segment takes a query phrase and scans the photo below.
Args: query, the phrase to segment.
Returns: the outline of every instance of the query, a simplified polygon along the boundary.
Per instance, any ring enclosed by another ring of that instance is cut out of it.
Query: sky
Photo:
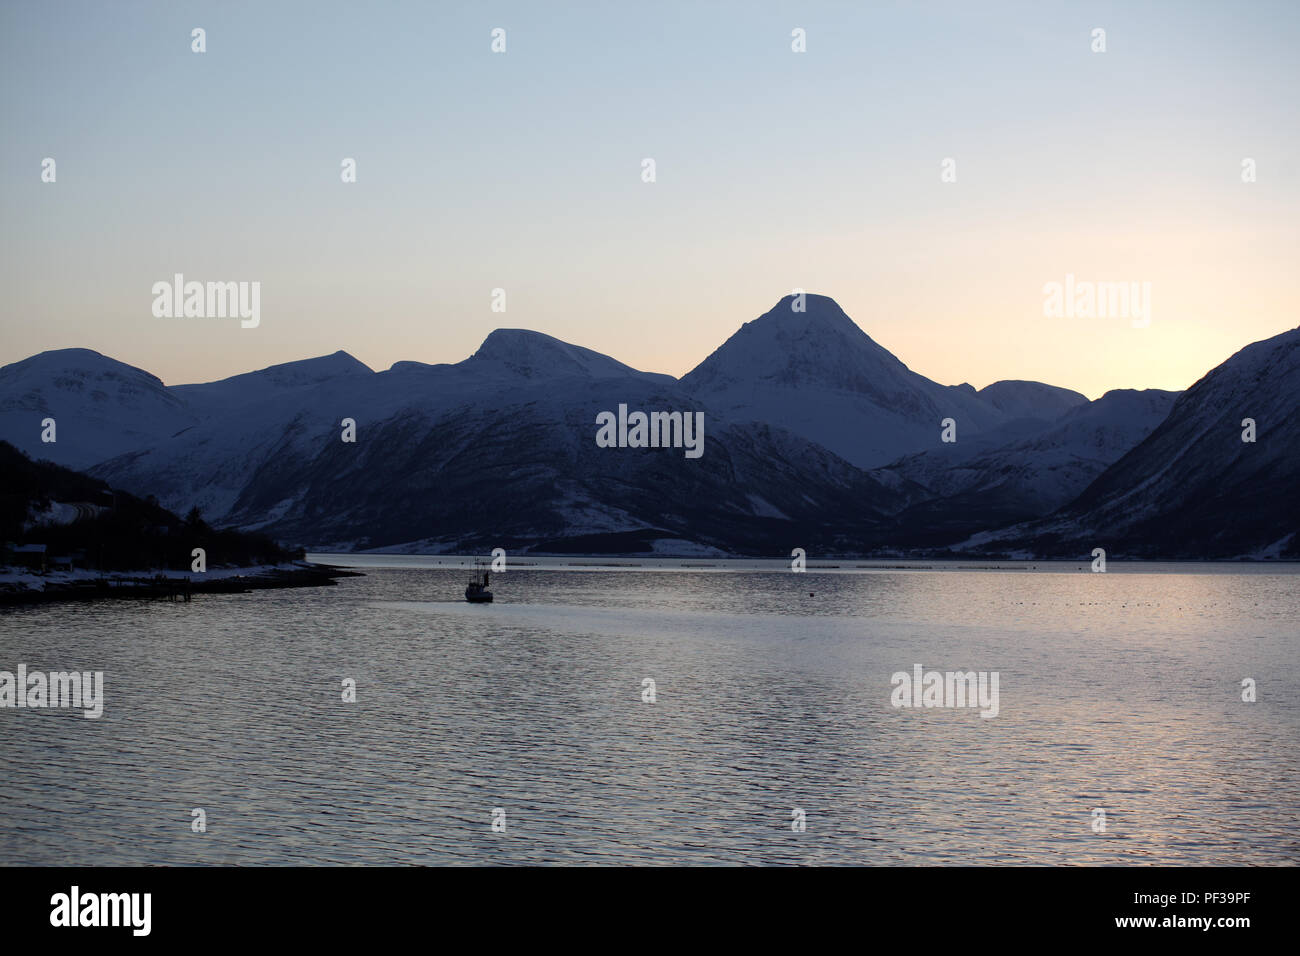
[[[1300,5],[1294,3],[872,2],[499,3],[57,2],[2,0],[0,21],[0,365],[54,348],[89,347],[180,385],[344,349],[377,370],[399,361],[460,362],[496,327],[533,329],[607,354],[636,368],[680,376],[793,289],[833,296],[867,334],[917,371],[947,385],[1031,378],[1098,396],[1114,387],[1183,389],[1243,346],[1300,325]],[[155,317],[153,286],[179,272],[188,280],[260,282],[260,324],[245,329],[237,319]],[[1045,315],[1045,285],[1074,281],[1150,283],[1150,318]],[[343,159],[356,160],[356,182],[342,182]],[[206,52],[193,52],[192,29],[205,30]],[[44,159],[55,159],[55,182],[42,182]],[[493,312],[493,289],[505,289],[505,312]],[[505,53],[491,50],[495,28],[505,30]],[[793,30],[804,30],[806,51],[794,52]],[[655,181],[643,181],[644,159],[654,159]]]

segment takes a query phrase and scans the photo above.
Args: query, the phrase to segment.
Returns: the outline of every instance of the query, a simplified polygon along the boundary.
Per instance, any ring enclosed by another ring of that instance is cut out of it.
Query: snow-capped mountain
[[[490,381],[476,399],[450,408],[410,405],[382,419],[360,423],[358,442],[345,445],[332,425],[316,435],[314,454],[278,449],[267,456],[231,509],[230,519],[242,527],[259,526],[283,539],[352,548],[415,547],[423,551],[484,550],[499,546],[512,550],[654,550],[656,541],[684,541],[725,551],[785,553],[806,539],[822,550],[872,538],[896,497],[861,472],[809,442],[759,424],[734,425],[706,419],[705,454],[694,461],[677,448],[599,448],[594,441],[597,413],[624,404],[637,409],[698,410],[675,386],[630,378],[562,382],[552,379],[503,388]]]
[[[670,376],[640,372],[605,356],[532,331],[498,330],[468,359],[449,366],[402,362],[378,374],[344,353],[282,365],[212,383],[169,389],[184,414],[187,427],[154,442],[131,442],[125,452],[93,466],[91,474],[184,510],[198,504],[209,521],[268,532],[295,544],[447,550],[485,545],[519,547],[655,548],[657,541],[673,540],[726,550],[851,547],[852,541],[869,540],[885,514],[898,508],[898,496],[824,449],[766,425],[725,423],[706,410],[705,456],[692,461],[679,449],[599,448],[595,442],[597,412],[631,409],[682,411],[705,410]],[[344,419],[355,421],[356,442],[342,441]]]
[[[45,352],[0,368],[0,436],[33,458],[43,458],[73,469],[83,469],[129,449],[154,447],[197,421],[185,402],[153,375],[90,350],[73,348]],[[53,442],[43,441],[45,419],[54,419]]]
[[[452,365],[402,361],[378,373],[344,352],[267,368],[211,383],[167,387],[148,373],[87,350],[50,351],[0,369],[0,435],[34,457],[66,462],[183,514],[196,504],[210,523],[266,532],[286,542],[321,548],[447,551],[501,546],[518,551],[789,553],[794,546],[825,554],[958,546],[972,552],[1079,555],[1101,545],[1116,554],[1271,555],[1296,552],[1297,331],[1247,347],[1175,401],[1171,392],[1116,390],[1091,403],[1075,392],[1033,382],[1002,381],[983,389],[940,385],[912,372],[867,336],[829,298],[807,296],[807,312],[793,312],[790,299],[744,327],[680,382],[534,331],[502,329],[492,332],[473,355]],[[631,410],[704,413],[705,455],[692,460],[679,448],[600,447],[595,440],[598,413]],[[57,443],[41,442],[42,419],[57,419]],[[1258,441],[1241,443],[1242,418],[1255,418]],[[943,418],[957,420],[957,442],[940,441]],[[888,455],[890,463],[865,470],[859,465]]]
[[[1176,400],[1168,416],[1149,436],[1102,473],[1074,502],[1047,518],[972,537],[966,547],[986,551],[1024,551],[1038,554],[1087,556],[1095,546],[1106,549],[1109,556],[1214,557],[1300,557],[1300,417],[1300,328],[1248,346],[1208,373]],[[1247,419],[1254,421],[1254,442],[1242,440],[1248,435]]]
[[[973,436],[1017,417],[984,400],[970,385],[944,386],[914,372],[867,335],[828,296],[805,295],[803,311],[795,311],[796,298],[788,295],[760,318],[747,323],[682,380],[682,385],[702,402],[733,421],[758,421],[781,426],[826,448],[858,467],[871,468],[940,444],[942,419],[954,418],[959,436]]]
[[[515,377],[526,379],[557,378],[568,376],[577,376],[595,379],[637,377],[653,382],[675,383],[675,379],[668,375],[641,372],[600,353],[562,341],[536,331],[515,329],[499,329],[490,333],[469,361],[475,369],[487,370],[495,366]]]
[[[1089,400],[1083,395],[1075,391],[1032,381],[1016,380],[1002,380],[985,387],[976,394],[1012,419],[1026,418],[1053,421],[1072,409],[1088,404]]]
[[[901,459],[872,474],[889,484],[892,476],[911,484],[891,483],[913,502],[899,518],[899,539],[910,543],[935,545],[957,541],[991,524],[1007,524],[1050,513],[1073,500],[1110,465],[1145,438],[1165,419],[1179,392],[1123,389],[1110,391],[1095,401],[1073,406],[1045,429],[1020,419],[1008,427]],[[1028,436],[993,447],[984,438],[1019,430],[1029,431]]]
[[[285,392],[308,388],[345,377],[369,377],[375,374],[370,368],[346,352],[341,350],[330,355],[281,364],[210,383],[173,386],[169,391],[187,403],[198,414],[209,414],[222,409],[262,402]]]

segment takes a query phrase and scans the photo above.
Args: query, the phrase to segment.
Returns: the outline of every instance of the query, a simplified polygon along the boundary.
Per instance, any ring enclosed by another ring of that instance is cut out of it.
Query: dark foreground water
[[[1300,851],[1300,569],[1221,566],[1030,570],[731,570],[712,569],[516,569],[494,577],[495,605],[463,603],[463,570],[381,567],[332,588],[197,597],[191,604],[108,602],[0,611],[0,670],[103,670],[107,703],[99,721],[68,710],[0,709],[0,862],[11,864],[700,863],[1297,864]],[[999,673],[998,716],[984,719],[977,708],[892,708],[891,675],[914,667]],[[1242,679],[1257,680],[1257,702],[1242,702]],[[192,832],[193,809],[205,810],[207,832]],[[343,680],[356,680],[356,702],[343,701]],[[654,680],[655,703],[643,702],[644,679]],[[370,565],[421,563],[410,559],[374,559]],[[504,811],[504,832],[493,831],[494,810]]]

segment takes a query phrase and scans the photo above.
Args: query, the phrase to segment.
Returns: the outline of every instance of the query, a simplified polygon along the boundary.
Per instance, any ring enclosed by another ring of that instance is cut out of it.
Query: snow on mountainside
[[[980,397],[971,386],[943,386],[915,373],[863,332],[830,297],[808,294],[804,300],[806,311],[794,312],[795,298],[787,295],[771,311],[746,324],[681,381],[686,390],[730,420],[765,422],[780,426],[817,443],[861,468],[874,467],[939,444],[942,419],[955,418],[959,435],[974,435],[1008,421],[1010,416]]]
[[[490,333],[478,350],[466,361],[476,366],[498,364],[516,375],[527,379],[573,375],[596,378],[636,376],[662,382],[675,382],[672,376],[640,372],[598,352],[564,342],[539,332],[515,329],[497,329]]]
[[[82,469],[127,449],[149,447],[194,424],[196,417],[185,401],[168,390],[157,377],[88,349],[73,348],[43,352],[24,360],[0,368],[0,435],[33,458],[44,458],[69,468]],[[55,442],[42,442],[43,419],[55,419]]]
[[[399,548],[415,541],[433,551],[483,540],[554,544],[603,536],[632,536],[649,551],[657,540],[686,539],[711,547],[789,548],[791,538],[848,547],[848,534],[864,540],[898,502],[896,495],[820,447],[763,425],[732,425],[706,414],[704,460],[686,459],[681,449],[602,449],[595,445],[596,413],[627,404],[634,409],[687,410],[701,407],[669,376],[642,373],[602,355],[537,333],[500,329],[470,358],[450,366],[404,362],[376,374],[343,353],[202,385],[178,387],[198,420],[191,428],[151,447],[136,448],[92,468],[91,474],[177,506],[200,505],[208,520],[266,532],[308,545],[355,542],[361,547]],[[341,442],[342,419],[356,421],[357,442]]]
[[[913,483],[906,492],[915,503],[900,517],[900,538],[931,544],[956,542],[994,522],[1009,523],[1044,515],[1072,501],[1104,470],[1142,440],[1165,419],[1179,393],[1159,390],[1112,390],[1094,402],[1072,408],[1048,428],[995,447],[976,442],[959,442],[894,462],[885,471]]]
[[[308,387],[346,376],[371,376],[375,374],[370,368],[346,352],[341,350],[329,355],[286,363],[208,383],[173,386],[170,390],[196,407],[201,413],[262,400],[276,392]]]
[[[1017,380],[1001,380],[978,391],[980,397],[1013,419],[1020,418],[1031,418],[1053,421],[1073,408],[1088,404],[1088,399],[1078,392],[1037,382]]]
[[[1076,393],[1035,382],[999,381],[978,393],[968,385],[945,387],[910,371],[825,297],[807,296],[807,312],[794,313],[789,298],[745,326],[680,382],[533,331],[497,329],[470,358],[450,365],[404,361],[377,373],[345,352],[279,365],[212,383],[167,387],[148,373],[84,349],[47,352],[0,369],[0,434],[31,455],[66,463],[181,513],[198,504],[209,522],[265,531],[291,543],[399,550],[453,550],[483,546],[597,553],[682,548],[711,553],[868,552],[877,547],[942,548],[961,541],[968,550],[1075,555],[1103,545],[1114,555],[1296,554],[1299,330],[1245,348],[1183,395],[1117,389],[1091,404]],[[601,448],[595,444],[596,413],[629,409],[705,412],[705,456],[696,461],[677,449]],[[1241,418],[1258,421],[1258,442],[1240,443]],[[44,417],[57,419],[58,442],[39,441]],[[940,442],[940,421],[957,420],[957,443]],[[344,418],[356,421],[356,442],[341,441]]]
[[[1109,556],[1230,557],[1267,553],[1300,557],[1300,452],[1300,328],[1248,346],[1203,377],[1176,400],[1168,416],[1148,437],[1113,464],[1072,503],[1047,518],[972,537],[965,547],[986,551],[1024,550],[1039,554],[1085,556],[1095,547],[1105,548]],[[1243,441],[1244,419],[1255,421],[1256,441]]]
[[[268,458],[277,455],[312,455],[327,435],[339,442],[345,417],[355,419],[359,430],[371,421],[391,414],[418,391],[419,374],[374,373],[348,356],[348,362],[333,362],[334,377],[327,376],[329,365],[307,360],[202,385],[178,386],[176,390],[187,397],[198,418],[196,425],[168,440],[145,448],[137,448],[91,467],[90,473],[115,485],[154,493],[166,507],[199,506],[209,521],[225,522],[233,505]],[[382,380],[403,382],[406,388],[387,392],[378,383]]]
[[[633,408],[686,410],[698,407],[673,384],[665,386],[643,378],[563,378],[502,391],[492,375],[479,399],[447,410],[413,405],[379,421],[367,422],[365,440],[346,446],[332,433],[322,434],[314,453],[268,455],[229,515],[241,526],[271,515],[264,529],[282,538],[323,546],[347,541],[362,549],[400,550],[411,543],[426,551],[506,549],[572,550],[582,541],[587,550],[654,550],[656,540],[679,539],[728,551],[788,553],[792,541],[808,539],[825,549],[871,539],[896,497],[845,462],[799,438],[760,425],[729,425],[706,418],[704,457],[688,460],[681,449],[600,448],[594,443],[596,414],[625,403]]]
[[[287,363],[209,383],[171,387],[168,392],[185,403],[194,424],[159,441],[129,446],[87,469],[89,473],[124,488],[155,495],[167,507],[184,512],[197,505],[210,520],[221,520],[239,495],[254,467],[274,449],[302,449],[303,423],[312,419],[317,411],[334,411],[336,400],[359,413],[356,403],[347,400],[376,374],[342,350],[327,356]],[[340,413],[333,420],[338,423],[347,413]]]
[[[671,377],[641,373],[600,354],[537,333],[499,329],[472,358],[451,366],[404,362],[378,374],[345,352],[282,364],[209,383],[164,387],[156,376],[84,349],[44,353],[0,370],[0,433],[28,454],[74,465],[123,487],[139,490],[183,511],[197,504],[211,520],[222,520],[245,491],[250,477],[271,457],[282,454],[312,454],[326,435],[338,440],[344,417],[368,424],[389,418],[409,407],[436,418],[456,408],[480,404],[491,410],[500,404],[500,390],[570,379],[634,377],[652,382],[676,382]],[[41,420],[49,415],[58,421],[57,443],[40,442]]]

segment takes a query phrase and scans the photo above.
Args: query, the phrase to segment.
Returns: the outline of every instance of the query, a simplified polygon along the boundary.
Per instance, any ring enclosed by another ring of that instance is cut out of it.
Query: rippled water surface
[[[336,587],[197,597],[191,604],[122,601],[0,610],[0,670],[103,670],[107,689],[104,717],[91,721],[72,711],[0,709],[0,861],[11,864],[698,863],[1038,863],[1296,864],[1300,858],[1300,577],[1296,568],[1208,566],[1080,572],[1077,568],[736,570],[696,568],[546,570],[519,567],[493,578],[496,604],[472,607],[459,599],[467,574],[430,559],[425,567],[372,567]],[[998,671],[999,715],[984,720],[975,709],[893,709],[889,677],[918,663],[929,669]],[[1258,702],[1242,702],[1242,678],[1258,681]],[[191,832],[192,809],[205,809],[207,833]],[[342,701],[343,679],[356,680],[357,702]],[[1106,833],[1093,832],[1093,808],[1106,810]],[[655,681],[656,702],[642,702],[642,679]],[[492,831],[493,809],[505,810],[506,832]],[[805,811],[807,831],[792,832],[794,809]]]

